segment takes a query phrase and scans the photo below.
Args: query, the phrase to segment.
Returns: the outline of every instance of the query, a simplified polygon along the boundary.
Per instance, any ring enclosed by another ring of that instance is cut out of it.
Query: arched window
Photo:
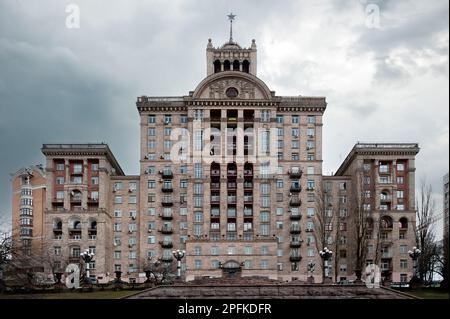
[[[224,71],[229,71],[231,68],[231,64],[229,60],[225,60],[224,63]]]
[[[58,218],[56,219],[54,219],[53,224],[53,229],[56,230],[62,230],[62,221]]]
[[[233,65],[233,70],[235,71],[239,71],[239,68],[240,64],[238,60],[234,60]]]
[[[408,227],[408,219],[404,217],[402,217],[401,219],[400,217],[399,224],[399,228],[403,229],[407,229]]]
[[[382,229],[392,229],[393,225],[393,222],[391,217],[387,216],[383,216],[380,221],[380,225]]]
[[[248,60],[244,60],[242,66],[243,64],[242,68],[243,66],[243,72],[249,73],[250,69],[250,62]]]
[[[214,73],[217,73],[221,71],[221,62],[219,60],[215,60],[214,63]]]
[[[95,220],[90,220],[89,225],[89,229],[94,230],[98,229],[97,228],[97,221]]]

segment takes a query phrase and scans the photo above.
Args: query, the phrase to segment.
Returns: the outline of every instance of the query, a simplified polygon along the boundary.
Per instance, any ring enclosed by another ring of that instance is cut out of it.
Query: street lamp
[[[181,261],[183,257],[184,257],[186,253],[184,250],[181,250],[177,249],[179,250],[175,250],[172,252],[174,257],[177,261],[177,277],[178,279],[181,278]]]
[[[413,277],[411,281],[414,283],[419,281],[418,270],[418,266],[417,261],[419,257],[421,254],[421,250],[414,246],[413,249],[408,251],[409,256],[410,256],[413,261]]]
[[[329,272],[328,262],[332,257],[333,252],[326,247],[324,247],[323,250],[319,251],[320,258],[321,257],[324,261],[324,282],[328,279],[330,279]]]
[[[80,254],[80,256],[83,260],[86,266],[86,282],[90,283],[89,265],[89,263],[93,260],[94,256],[94,253],[91,253],[87,248],[87,250]]]

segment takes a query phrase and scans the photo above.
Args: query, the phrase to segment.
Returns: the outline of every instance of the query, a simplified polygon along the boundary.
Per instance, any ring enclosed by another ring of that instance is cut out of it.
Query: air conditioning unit
[[[158,173],[161,174],[164,172],[161,170],[160,169]]]
[[[148,159],[148,156],[146,155],[145,154],[144,159]]]
[[[132,216],[130,217],[134,220],[136,220],[136,216]]]
[[[131,248],[134,246],[131,244],[129,244],[128,247]]]
[[[118,245],[115,241],[113,244],[115,247],[118,246]]]
[[[152,229],[148,229],[148,233],[152,233]]]
[[[131,234],[133,233],[132,230],[128,230],[128,233]]]
[[[131,194],[134,190],[132,188],[129,188],[128,190]]]

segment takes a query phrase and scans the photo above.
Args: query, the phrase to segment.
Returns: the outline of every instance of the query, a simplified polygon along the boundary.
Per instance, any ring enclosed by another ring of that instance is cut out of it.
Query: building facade
[[[448,241],[449,223],[449,174],[447,173],[443,178],[443,199],[444,221],[443,238]]]
[[[262,276],[282,280],[306,280],[308,275],[307,263],[314,262],[317,267],[313,275],[317,283],[322,280],[321,261],[318,251],[326,245],[335,249],[330,274],[335,280],[354,278],[352,235],[347,225],[354,209],[355,195],[365,194],[366,208],[374,220],[387,220],[380,260],[369,256],[379,249],[368,244],[368,263],[377,262],[392,281],[409,280],[412,274],[412,264],[407,259],[407,250],[413,246],[415,217],[414,196],[414,158],[420,148],[415,144],[357,144],[334,176],[322,176],[322,117],[327,105],[325,97],[277,96],[257,75],[257,49],[254,39],[249,48],[243,48],[231,39],[215,48],[210,39],[207,46],[207,76],[188,95],[176,97],[138,97],[136,103],[140,118],[140,175],[126,176],[106,144],[45,144],[42,149],[47,161],[38,185],[45,185],[42,203],[34,201],[33,225],[43,228],[27,239],[41,242],[41,246],[49,250],[57,269],[70,262],[79,262],[80,252],[88,249],[96,254],[89,273],[101,281],[112,280],[115,271],[121,271],[125,280],[144,280],[143,269],[151,261],[173,262],[173,249],[187,250],[182,263],[183,276],[187,280],[205,276]],[[22,212],[16,195],[13,199],[13,224],[20,220]],[[360,174],[370,179],[370,194],[359,187],[357,181]],[[27,185],[19,174],[13,182],[15,191]],[[319,227],[322,231],[325,242],[316,234]],[[327,217],[323,224],[317,216],[322,214]]]

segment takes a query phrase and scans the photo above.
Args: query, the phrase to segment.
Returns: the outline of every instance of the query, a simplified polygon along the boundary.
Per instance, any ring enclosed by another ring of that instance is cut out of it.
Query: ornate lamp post
[[[88,251],[90,250],[87,250],[80,254],[80,256],[83,260],[86,266],[86,276],[85,281],[90,284],[89,264],[93,259],[94,257],[94,254],[90,252]]]
[[[421,280],[420,279],[418,275],[418,263],[417,261],[419,257],[421,254],[421,250],[414,246],[413,249],[408,251],[409,256],[410,256],[413,261],[413,276],[411,280],[411,284],[420,283]]]
[[[326,247],[324,247],[323,250],[319,251],[320,258],[321,257],[324,261],[324,277],[323,282],[331,282],[331,277],[329,273],[329,267],[328,262],[332,257],[333,252]]]
[[[184,250],[178,250],[180,249],[176,250],[175,250],[172,252],[174,257],[177,261],[177,279],[180,279],[181,277],[181,261],[183,257],[184,257],[186,253]]]

